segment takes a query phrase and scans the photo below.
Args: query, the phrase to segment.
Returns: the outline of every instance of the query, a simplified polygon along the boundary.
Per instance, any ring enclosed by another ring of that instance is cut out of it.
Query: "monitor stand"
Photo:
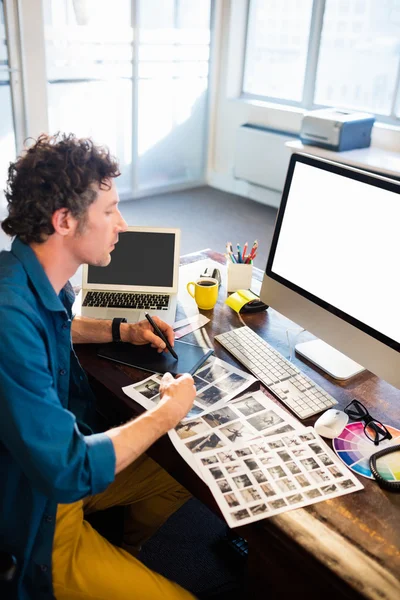
[[[366,369],[360,365],[320,339],[314,339],[314,340],[297,344],[295,347],[296,352],[323,370],[335,379],[342,380],[346,380],[362,372]]]

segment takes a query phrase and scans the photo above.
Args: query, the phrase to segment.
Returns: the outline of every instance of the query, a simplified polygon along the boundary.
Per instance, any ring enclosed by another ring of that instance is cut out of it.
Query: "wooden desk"
[[[249,542],[249,598],[306,598],[322,600],[333,598],[396,600],[400,599],[400,495],[383,491],[372,481],[362,478],[365,490],[285,513],[235,530]],[[99,409],[112,425],[121,423],[145,410],[121,392],[121,387],[145,378],[144,372],[96,358],[96,346],[85,345],[77,347],[78,356],[87,372],[99,402]],[[376,418],[383,422],[400,425],[400,391],[370,373],[361,374],[345,384],[335,381],[304,362],[295,358],[294,362],[305,372],[339,401],[339,408],[343,408],[354,396],[362,401]],[[193,472],[174,449],[168,437],[164,436],[149,450],[149,454],[197,497],[218,514],[219,510],[208,488]],[[270,308],[267,312],[244,316],[246,323],[286,356],[288,352],[286,330],[294,324]],[[205,312],[211,319],[205,329],[211,343],[215,335],[240,324],[237,315],[224,304],[226,294],[224,277],[218,303],[213,311]],[[188,265],[208,258],[223,264],[223,256],[209,250],[183,257],[182,264]],[[215,354],[234,365],[238,363],[216,343]],[[262,273],[256,269],[255,278],[261,281]],[[195,341],[194,334],[189,334],[184,340]],[[304,421],[305,425],[311,425],[315,418]],[[184,314],[178,309],[178,318],[183,318]]]

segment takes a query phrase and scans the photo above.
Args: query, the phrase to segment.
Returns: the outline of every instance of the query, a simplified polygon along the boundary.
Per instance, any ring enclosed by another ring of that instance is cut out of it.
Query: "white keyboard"
[[[300,419],[304,419],[336,405],[337,401],[310,379],[253,331],[249,327],[245,326],[218,335],[214,338],[265,385],[277,398],[288,406]]]

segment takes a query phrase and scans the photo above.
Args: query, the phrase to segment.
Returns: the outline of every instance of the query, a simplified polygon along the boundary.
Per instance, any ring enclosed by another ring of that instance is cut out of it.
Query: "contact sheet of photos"
[[[191,420],[208,411],[212,408],[216,409],[225,405],[230,399],[246,390],[252,384],[256,381],[255,377],[215,357],[210,357],[198,370],[193,377],[197,392],[193,407],[183,421]],[[155,374],[142,381],[122,388],[125,393],[145,408],[150,409],[160,401],[159,389],[162,376]]]
[[[229,450],[216,448],[196,458],[201,475],[210,488],[229,526],[234,527],[252,522],[290,510],[363,489],[363,485],[356,478],[343,464],[324,442],[319,438],[311,427],[306,428],[302,428],[288,433],[258,438]]]
[[[251,440],[260,435],[265,436],[292,432],[303,426],[293,417],[260,391],[256,391],[231,401],[227,404],[191,419],[182,421],[175,429],[169,432],[169,436],[176,449],[191,467],[202,477],[194,457],[200,456],[212,449],[226,449],[227,451],[244,441]]]

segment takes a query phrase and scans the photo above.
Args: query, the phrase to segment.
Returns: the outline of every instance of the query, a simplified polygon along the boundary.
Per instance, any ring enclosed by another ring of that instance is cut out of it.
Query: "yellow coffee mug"
[[[217,302],[218,296],[218,280],[210,277],[203,277],[188,283],[187,286],[187,291],[195,300],[198,307],[203,310],[209,310],[213,308]]]

